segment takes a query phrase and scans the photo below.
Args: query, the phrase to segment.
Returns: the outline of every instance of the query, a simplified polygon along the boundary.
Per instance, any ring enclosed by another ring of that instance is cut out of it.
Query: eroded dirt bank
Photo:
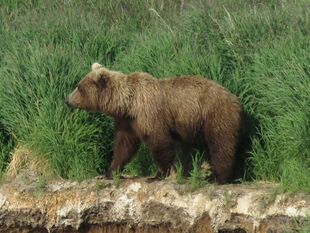
[[[81,183],[65,181],[59,181],[48,184],[38,181],[31,181],[24,178],[2,184],[0,188],[0,232],[80,232],[97,233],[101,232],[114,233],[131,233],[135,232],[142,233],[148,232],[153,233],[172,232],[181,233],[185,232],[198,233],[221,232],[219,233],[238,232],[285,232],[298,229],[306,216],[310,214],[310,195],[298,194],[293,196],[285,194],[278,195],[274,193],[274,184],[231,185],[217,186],[210,185],[193,193],[188,191],[188,185],[179,185],[169,181],[146,183],[144,179],[129,179],[121,181],[120,187],[116,188],[111,181],[92,179]]]

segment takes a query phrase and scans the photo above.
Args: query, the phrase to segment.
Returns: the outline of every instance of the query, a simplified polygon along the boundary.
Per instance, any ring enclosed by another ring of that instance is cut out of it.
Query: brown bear
[[[131,159],[137,151],[141,142],[145,142],[148,146],[156,163],[158,170],[155,178],[161,178],[166,176],[170,169],[176,154],[175,149],[176,141],[190,145],[203,144],[209,153],[213,180],[219,183],[225,183],[231,178],[241,131],[243,110],[238,98],[216,82],[202,77],[184,77],[157,79],[147,73],[139,72],[127,74],[110,70],[97,63],[93,63],[92,69],[69,96],[66,102],[69,107],[104,113],[114,118],[115,122],[115,144],[112,163],[107,176],[111,177],[111,171],[123,168]]]

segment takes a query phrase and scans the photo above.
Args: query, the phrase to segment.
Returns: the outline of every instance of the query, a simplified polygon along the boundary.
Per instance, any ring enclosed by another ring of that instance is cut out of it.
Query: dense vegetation
[[[140,71],[149,72],[157,77],[172,76],[191,74],[202,75],[218,81],[241,99],[257,133],[252,136],[252,146],[246,166],[245,179],[279,181],[284,191],[310,191],[310,9],[310,3],[306,0],[293,1],[275,0],[234,0],[203,0],[192,1],[172,0],[107,0],[103,1],[95,0],[81,1],[65,0],[61,1],[25,0],[8,0],[0,2],[0,168],[4,170],[14,146],[30,148],[34,154],[47,160],[55,175],[66,178],[82,179],[102,173],[109,164],[113,142],[113,124],[110,119],[99,114],[91,114],[80,111],[71,111],[64,106],[64,99],[74,86],[90,69],[91,64],[96,61],[123,72]],[[149,157],[147,148],[142,147],[137,157],[125,170],[131,174],[148,175],[153,171],[153,166]]]

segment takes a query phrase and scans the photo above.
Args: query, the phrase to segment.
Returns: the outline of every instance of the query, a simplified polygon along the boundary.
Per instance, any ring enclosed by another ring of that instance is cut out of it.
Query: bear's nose
[[[66,98],[65,103],[68,107],[71,107],[71,105],[68,99],[67,100]]]

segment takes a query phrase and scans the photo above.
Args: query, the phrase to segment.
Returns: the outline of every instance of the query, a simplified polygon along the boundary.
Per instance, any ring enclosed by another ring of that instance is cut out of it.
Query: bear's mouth
[[[65,103],[67,106],[68,107],[71,109],[73,109],[77,108],[77,105],[71,102],[67,99],[65,102]]]

